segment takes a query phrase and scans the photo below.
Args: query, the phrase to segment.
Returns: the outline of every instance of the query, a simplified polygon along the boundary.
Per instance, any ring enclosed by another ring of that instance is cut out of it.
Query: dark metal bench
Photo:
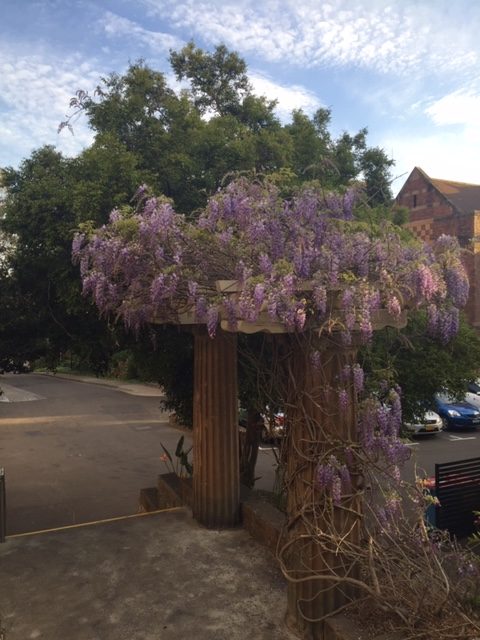
[[[475,511],[480,511],[480,457],[435,465],[435,493],[439,503],[436,509],[436,526],[441,529],[447,529],[449,533],[458,537],[464,537],[472,534],[475,530]]]

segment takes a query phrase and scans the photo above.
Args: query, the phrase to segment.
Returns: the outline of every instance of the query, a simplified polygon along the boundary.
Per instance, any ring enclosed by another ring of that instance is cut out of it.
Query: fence
[[[436,526],[441,529],[446,529],[453,535],[460,537],[468,536],[475,531],[474,518],[474,511],[480,511],[480,458],[473,458],[454,462],[435,464],[435,493],[439,503],[436,509]]]

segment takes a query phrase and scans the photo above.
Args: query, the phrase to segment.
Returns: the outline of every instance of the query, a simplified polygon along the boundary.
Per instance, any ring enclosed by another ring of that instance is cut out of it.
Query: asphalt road
[[[410,479],[413,470],[416,464],[418,474],[422,473],[427,476],[435,476],[435,463],[442,463],[471,458],[480,457],[480,430],[476,429],[475,430],[451,431],[445,431],[439,434],[428,436],[422,436],[415,439],[411,446],[412,450],[412,458],[406,466],[405,476]]]
[[[168,425],[168,416],[159,409],[160,397],[135,395],[111,387],[34,374],[1,376],[0,383],[13,401],[0,403],[0,466],[5,468],[7,492],[7,534],[43,529],[135,513],[138,508],[139,491],[142,487],[155,486],[158,473],[166,470],[160,459],[162,442],[172,451],[181,433]],[[151,394],[151,387],[144,392]]]
[[[155,485],[158,474],[167,470],[161,459],[161,442],[172,452],[182,432],[168,425],[168,415],[160,410],[160,392],[138,385],[125,385],[121,389],[101,384],[93,384],[37,374],[3,375],[0,382],[7,390],[12,402],[0,402],[0,467],[5,467],[7,487],[7,533],[12,534],[136,513],[138,506],[138,496],[141,488]],[[405,477],[411,478],[415,466],[427,475],[433,475],[435,463],[480,456],[480,431],[463,431],[420,438],[411,445],[413,455],[404,472]],[[274,485],[275,459],[269,446],[260,449],[256,472],[258,489],[272,490]]]

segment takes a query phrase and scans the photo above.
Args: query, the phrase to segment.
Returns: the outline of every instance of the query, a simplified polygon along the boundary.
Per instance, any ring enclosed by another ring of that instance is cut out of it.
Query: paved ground
[[[160,410],[161,391],[153,386],[123,383],[87,378],[57,377],[33,374],[17,375],[0,376],[0,385],[6,391],[0,406],[0,465],[6,468],[8,517],[7,533],[11,534],[130,514],[137,512],[139,491],[143,487],[153,486],[159,473],[167,470],[160,460],[162,443],[173,451],[181,433],[169,425],[168,416]],[[467,432],[445,433],[420,440],[411,446],[415,455],[405,471],[405,475],[411,477],[415,463],[432,476],[435,463],[480,456],[480,433]],[[257,488],[269,490],[273,489],[275,461],[270,449],[266,448],[259,453],[256,474],[262,478],[256,484]]]
[[[0,385],[5,391],[0,408],[0,466],[6,469],[7,495],[7,533],[11,534],[136,513],[140,488],[155,485],[158,474],[168,470],[161,460],[161,442],[172,452],[182,432],[169,426],[168,417],[160,408],[161,391],[153,386],[65,376],[48,376],[35,374],[13,375],[0,376]],[[256,475],[262,476],[258,488],[269,489],[273,487],[275,461],[269,449],[260,452]],[[190,442],[190,433],[185,433],[186,442]]]
[[[160,460],[161,442],[173,449],[181,433],[168,425],[168,416],[160,410],[160,390],[142,385],[129,385],[124,388],[102,384],[92,384],[35,374],[2,376],[0,383],[10,401],[0,404],[0,466],[5,467],[7,490],[7,533],[11,534],[136,513],[140,488],[154,485],[158,474],[166,470]]]
[[[268,553],[256,545],[243,530],[209,531],[198,526],[184,510],[21,537],[10,537],[0,548],[0,626],[7,632],[1,640],[65,640],[180,640],[191,638],[202,640],[239,640],[246,637],[258,640],[291,639],[281,623],[285,606],[285,585]],[[0,465],[7,469],[8,534],[136,513],[139,488],[152,485],[162,470],[160,441],[173,450],[180,433],[168,425],[168,416],[159,411],[159,389],[137,385],[122,385],[31,375],[1,376],[0,385],[7,391],[0,407]],[[479,456],[480,434],[464,432],[425,439],[412,446],[418,463],[432,473],[434,462]],[[260,462],[267,471],[272,468],[272,457],[265,451]]]
[[[192,520],[190,513],[183,509],[119,521],[9,539],[0,548],[0,627],[4,627],[4,640],[223,640],[293,640],[293,636],[282,626],[286,604],[286,585],[270,554],[258,545],[241,529],[217,531],[203,529]]]

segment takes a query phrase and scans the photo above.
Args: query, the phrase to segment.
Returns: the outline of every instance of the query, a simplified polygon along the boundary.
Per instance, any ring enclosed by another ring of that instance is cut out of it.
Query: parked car
[[[439,414],[431,410],[427,410],[419,415],[414,417],[413,421],[404,423],[405,430],[411,435],[416,436],[437,434],[443,430],[443,421]]]
[[[457,400],[448,394],[441,392],[434,395],[436,410],[442,419],[444,428],[446,429],[463,428],[474,428],[480,425],[480,410],[465,400]]]
[[[286,433],[285,426],[285,416],[283,412],[279,411],[277,412],[272,412],[264,414],[264,425],[262,431],[262,441],[267,442],[278,441],[284,437]]]
[[[24,373],[29,373],[31,369],[30,368],[30,364],[28,361],[24,361],[17,359],[9,358],[7,359],[0,360],[0,374],[9,373],[17,374]]]
[[[480,409],[480,380],[478,380],[469,384],[467,392],[465,394],[465,399],[467,402]]]
[[[261,440],[264,442],[274,442],[279,440],[285,436],[285,418],[284,413],[280,411],[276,412],[271,412],[267,406],[263,414],[258,414],[258,426],[261,430]],[[245,431],[247,426],[247,412],[243,407],[239,407],[239,425],[240,431]]]
[[[473,393],[480,396],[480,379],[477,379],[476,381],[469,384],[468,386],[468,390]]]

